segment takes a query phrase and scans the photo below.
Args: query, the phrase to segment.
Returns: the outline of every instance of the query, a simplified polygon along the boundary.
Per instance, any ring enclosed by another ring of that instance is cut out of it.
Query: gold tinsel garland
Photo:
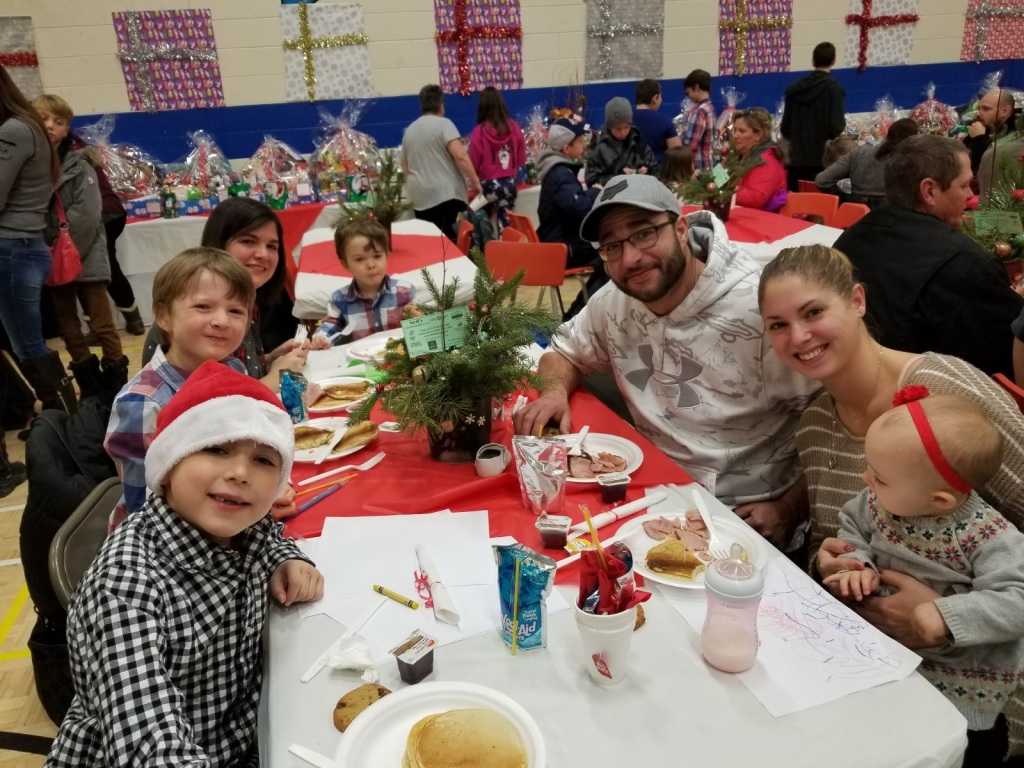
[[[282,45],[287,50],[297,50],[303,53],[305,81],[308,98],[311,102],[315,100],[316,78],[312,52],[316,50],[323,50],[353,45],[362,45],[368,43],[368,37],[360,33],[321,37],[313,37],[310,27],[308,13],[308,5],[303,2],[298,5],[299,25],[299,37],[295,39],[285,40]]]

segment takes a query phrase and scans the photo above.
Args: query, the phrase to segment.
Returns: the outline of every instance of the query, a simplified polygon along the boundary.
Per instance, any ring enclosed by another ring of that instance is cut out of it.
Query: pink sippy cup
[[[743,549],[735,542],[730,549],[730,558],[714,562],[705,573],[705,589],[707,596],[707,612],[701,636],[701,651],[708,663],[721,671],[735,673],[749,669],[754,663],[758,648],[757,613],[764,586],[763,576],[753,564],[742,559]]]

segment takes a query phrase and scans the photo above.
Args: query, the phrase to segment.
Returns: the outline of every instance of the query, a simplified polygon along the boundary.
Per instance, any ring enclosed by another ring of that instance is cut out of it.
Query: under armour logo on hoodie
[[[703,366],[688,358],[683,358],[680,362],[680,372],[673,376],[665,376],[679,388],[677,407],[694,407],[701,404],[700,396],[687,382],[695,380],[703,370]],[[641,391],[646,390],[649,381],[656,371],[653,366],[653,348],[651,344],[639,344],[638,349],[638,354],[645,367],[627,373],[623,376],[627,381]]]
[[[628,187],[628,180],[624,180],[610,187],[605,187],[600,198],[600,202],[612,199]]]

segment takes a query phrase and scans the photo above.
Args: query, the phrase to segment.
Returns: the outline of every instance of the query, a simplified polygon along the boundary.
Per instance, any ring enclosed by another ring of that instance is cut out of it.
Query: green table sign
[[[432,354],[449,349],[461,347],[465,342],[470,332],[470,313],[466,306],[451,308],[443,313],[434,313],[420,317],[403,320],[401,324],[409,357],[415,357]]]
[[[978,235],[998,234],[1007,235],[1024,234],[1024,228],[1020,214],[1010,211],[989,211],[977,211],[972,214],[975,225],[975,230]]]

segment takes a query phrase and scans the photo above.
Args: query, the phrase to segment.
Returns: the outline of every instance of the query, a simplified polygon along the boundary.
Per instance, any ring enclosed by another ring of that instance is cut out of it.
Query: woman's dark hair
[[[243,235],[260,228],[270,221],[274,223],[278,238],[278,262],[270,279],[257,290],[256,305],[262,308],[277,303],[286,279],[286,254],[284,248],[283,228],[276,214],[265,204],[247,197],[231,197],[219,203],[208,218],[203,230],[201,241],[202,246],[226,250],[229,242]]]
[[[477,119],[477,124],[489,123],[499,134],[508,133],[510,118],[505,102],[500,92],[495,87],[486,87],[481,91],[478,104]]]
[[[4,66],[0,64],[0,125],[12,118],[17,118],[29,125],[37,128],[43,149],[51,156],[51,179],[55,181],[59,177],[60,165],[55,153],[51,150],[44,123],[42,119],[14,82]]]
[[[885,140],[875,153],[876,159],[881,159],[888,155],[905,139],[920,133],[920,129],[916,121],[910,118],[903,118],[892,123],[887,132]]]
[[[683,184],[693,179],[695,155],[693,149],[687,145],[667,148],[665,152],[665,160],[662,167],[661,176],[662,182],[666,184]]]

